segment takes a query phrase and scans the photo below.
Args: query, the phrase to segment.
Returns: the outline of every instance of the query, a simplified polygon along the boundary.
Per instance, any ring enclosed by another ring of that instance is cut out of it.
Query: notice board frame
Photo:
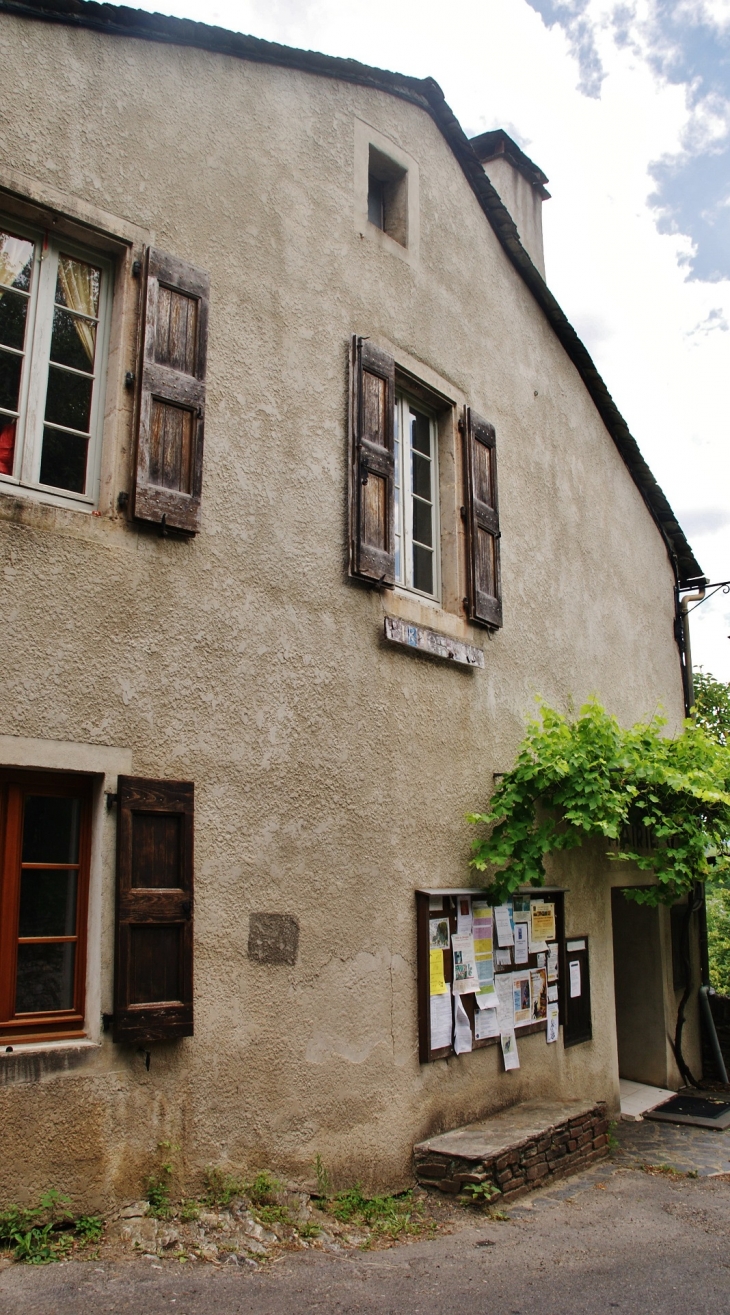
[[[564,992],[563,1027],[563,1043],[565,1049],[592,1040],[592,1018],[590,984],[589,936],[585,935],[576,936],[572,935],[562,942],[562,957],[560,975]],[[569,987],[569,962],[576,959],[580,964],[581,982],[581,996],[571,998]],[[581,948],[569,948],[577,943]]]
[[[430,957],[429,923],[431,915],[430,902],[432,898],[441,898],[443,902],[442,912],[433,911],[434,918],[448,916],[450,933],[456,933],[457,917],[457,899],[461,896],[483,899],[492,904],[493,893],[485,888],[456,888],[416,889],[417,981],[419,1063],[429,1063],[455,1055],[453,1044],[432,1050],[430,1043]],[[565,1017],[564,993],[565,989],[564,961],[565,923],[564,896],[567,888],[554,886],[518,888],[513,897],[543,899],[555,903],[556,927],[559,968],[558,989],[559,1021],[563,1025]],[[473,1032],[476,1005],[474,994],[466,994],[461,999]],[[516,1034],[520,1037],[546,1030],[547,1024],[545,1020],[517,1027]],[[452,950],[444,949],[444,977],[449,984],[453,981]],[[477,1040],[472,1036],[472,1050],[501,1044],[498,1036]],[[537,966],[535,956],[530,955],[525,971]],[[505,971],[513,972],[515,964]],[[496,948],[496,932],[493,940]]]

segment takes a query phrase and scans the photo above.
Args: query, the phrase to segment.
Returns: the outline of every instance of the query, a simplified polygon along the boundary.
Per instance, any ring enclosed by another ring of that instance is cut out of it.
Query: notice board
[[[479,910],[491,902],[488,890],[465,889],[459,890],[420,890],[416,892],[419,1062],[428,1063],[454,1054],[454,1017],[456,993],[464,989],[459,983],[459,975],[468,972],[455,948],[453,939],[468,925],[468,908]],[[532,994],[526,990],[523,1010],[515,1014],[515,1032],[518,1037],[546,1031],[548,1025],[544,1015],[533,1020],[533,1013],[545,1014],[542,992],[543,973],[545,992],[557,1006],[560,1025],[565,1022],[566,962],[564,948],[564,889],[547,888],[516,892],[510,907],[502,905],[501,923],[505,926],[505,907],[511,920],[513,947],[501,947],[492,917],[492,954],[494,982],[503,974],[530,979]],[[458,995],[462,1028],[465,1014],[470,1029],[472,1050],[500,1044],[500,1035],[478,1036],[484,1028],[475,990]],[[548,942],[533,941],[530,936],[533,926],[538,929],[541,919],[537,905],[552,906],[554,937]],[[509,962],[497,963],[497,950],[510,949]],[[432,1003],[434,989],[440,992],[435,1008]]]

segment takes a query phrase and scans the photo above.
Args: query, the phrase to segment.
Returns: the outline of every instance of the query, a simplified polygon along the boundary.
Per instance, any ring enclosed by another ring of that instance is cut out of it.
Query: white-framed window
[[[438,446],[436,421],[424,407],[399,394],[396,398],[395,417],[395,577],[398,584],[436,599],[440,594],[439,522],[438,493]]]
[[[111,266],[108,260],[65,239],[0,219],[0,489],[12,485],[59,497],[67,505],[94,504],[98,493],[104,385],[111,305]]]

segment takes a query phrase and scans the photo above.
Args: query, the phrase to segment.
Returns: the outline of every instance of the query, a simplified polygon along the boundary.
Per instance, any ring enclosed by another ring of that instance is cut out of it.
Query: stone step
[[[463,1189],[488,1183],[498,1190],[503,1201],[510,1201],[526,1192],[578,1171],[609,1153],[607,1107],[605,1102],[573,1100],[558,1102],[533,1100],[512,1106],[485,1119],[424,1140],[414,1147],[415,1173],[420,1185],[470,1199],[472,1195]]]

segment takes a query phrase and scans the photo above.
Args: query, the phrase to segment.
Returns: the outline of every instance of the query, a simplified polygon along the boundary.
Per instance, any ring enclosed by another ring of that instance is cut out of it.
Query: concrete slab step
[[[421,1185],[470,1199],[469,1187],[484,1191],[483,1184],[490,1185],[505,1201],[581,1169],[609,1153],[607,1103],[576,1100],[558,1102],[533,1100],[512,1106],[485,1119],[424,1140],[414,1147],[415,1173]]]

